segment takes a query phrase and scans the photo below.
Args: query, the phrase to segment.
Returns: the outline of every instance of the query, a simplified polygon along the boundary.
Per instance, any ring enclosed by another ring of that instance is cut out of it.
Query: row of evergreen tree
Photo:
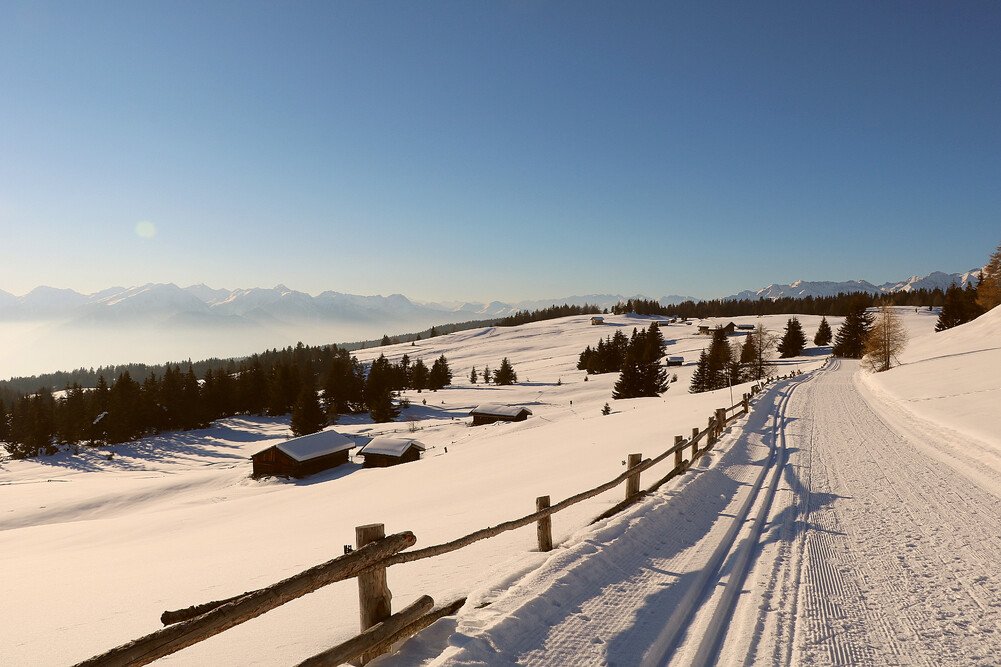
[[[406,355],[395,365],[381,355],[366,369],[356,358],[337,346],[310,347],[300,344],[296,347],[253,356],[237,364],[233,372],[208,368],[200,381],[191,363],[183,371],[179,365],[167,366],[162,376],[150,372],[141,383],[125,370],[110,383],[100,374],[92,391],[85,391],[79,383],[72,383],[57,397],[45,386],[8,404],[0,400],[0,437],[13,457],[20,458],[55,451],[57,443],[76,444],[118,443],[160,432],[198,428],[220,418],[237,414],[276,415],[293,414],[293,433],[299,435],[318,430],[342,414],[369,411],[374,421],[391,421],[399,412],[393,394],[403,389],[434,390],[451,384],[452,373],[444,354],[434,361],[430,369],[420,359],[412,363]]]

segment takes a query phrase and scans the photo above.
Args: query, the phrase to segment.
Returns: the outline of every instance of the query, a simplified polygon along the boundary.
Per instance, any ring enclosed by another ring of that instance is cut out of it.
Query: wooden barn
[[[364,455],[364,467],[368,468],[377,467],[387,467],[418,460],[426,447],[416,439],[387,436],[377,436],[359,450],[359,454]]]
[[[500,404],[489,403],[483,404],[473,409],[470,413],[473,417],[473,426],[488,424],[500,421],[517,422],[524,421],[528,416],[532,414],[532,411],[526,408],[518,406],[511,406]]]
[[[265,476],[285,476],[301,478],[348,462],[349,451],[355,446],[354,442],[345,436],[333,430],[327,430],[287,440],[271,446],[253,455],[253,478]]]
[[[708,324],[698,326],[698,334],[711,335],[717,330],[722,329],[726,336],[733,335],[736,329],[736,326],[732,321],[727,324],[722,326],[718,325],[714,327]]]
[[[604,318],[600,316],[594,316],[590,318],[590,321],[591,325],[600,325],[604,324]]]

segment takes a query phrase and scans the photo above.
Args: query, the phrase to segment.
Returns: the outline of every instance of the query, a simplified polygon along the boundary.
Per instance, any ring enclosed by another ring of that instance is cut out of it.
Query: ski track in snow
[[[751,415],[683,480],[580,541],[562,548],[492,605],[463,614],[432,642],[439,650],[433,655],[408,648],[380,664],[484,665],[801,665],[996,665],[1001,649],[1001,524],[992,469],[990,475],[941,442],[942,429],[910,419],[901,435],[900,417],[858,387],[857,362],[834,360],[813,375],[779,383],[759,398]]]

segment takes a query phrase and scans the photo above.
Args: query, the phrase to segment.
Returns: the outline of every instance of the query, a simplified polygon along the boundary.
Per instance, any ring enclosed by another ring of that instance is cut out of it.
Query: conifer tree
[[[707,381],[708,389],[712,390],[729,386],[727,369],[733,360],[732,351],[728,343],[725,331],[721,328],[715,330],[708,351],[708,360]]]
[[[969,301],[968,295],[954,283],[946,291],[943,304],[934,331],[942,331],[960,325],[972,319],[968,311]]]
[[[378,422],[385,422],[392,421],[400,412],[393,403],[391,386],[392,376],[392,370],[388,361],[383,354],[371,364],[365,386],[365,401],[373,421]]]
[[[420,391],[428,388],[428,380],[429,372],[423,360],[419,359],[414,363],[411,373],[410,388]]]
[[[469,378],[470,384],[476,384],[478,379],[478,374],[475,366],[473,366],[470,372]]]
[[[701,353],[694,372],[693,373],[689,391],[691,393],[701,393],[710,390],[710,386],[708,381],[709,371],[709,358],[706,349],[703,349]]]
[[[517,375],[507,357],[504,357],[497,371],[494,372],[493,379],[497,385],[510,385],[517,382]]]
[[[433,364],[428,376],[428,388],[432,390],[437,390],[450,385],[452,380],[452,373],[445,356],[441,355]]]
[[[781,358],[789,358],[799,356],[802,352],[806,344],[807,340],[800,323],[796,317],[791,317],[787,322],[785,333],[777,348]]]
[[[492,376],[492,372],[488,364],[484,368],[482,375],[482,379],[484,384],[490,384]]]
[[[776,337],[769,332],[760,322],[749,337],[753,346],[753,358],[747,368],[749,380],[760,380],[768,376],[773,368],[770,353],[776,342]]]
[[[326,415],[321,405],[311,378],[303,380],[300,393],[292,409],[291,426],[292,434],[297,437],[320,431],[326,424]]]
[[[833,354],[838,357],[859,359],[863,356],[865,340],[872,322],[872,315],[867,312],[865,304],[860,302],[849,312],[837,333],[834,340]]]
[[[827,322],[826,317],[823,317],[818,327],[818,329],[814,338],[814,344],[818,346],[825,346],[829,345],[832,339],[833,333],[828,322]]]

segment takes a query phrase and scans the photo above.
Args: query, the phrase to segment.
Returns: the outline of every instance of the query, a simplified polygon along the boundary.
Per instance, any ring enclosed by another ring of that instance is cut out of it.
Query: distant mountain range
[[[913,276],[905,280],[877,285],[861,280],[839,282],[798,280],[788,284],[773,284],[757,290],[746,290],[725,298],[726,300],[757,299],[761,298],[772,299],[787,297],[801,298],[834,296],[840,293],[863,292],[874,294],[881,294],[912,291],[921,289],[932,290],[936,288],[943,290],[954,284],[964,287],[970,282],[976,283],[977,276],[982,269],[973,269],[963,273],[952,273],[934,272],[926,276]]]
[[[273,288],[215,289],[202,284],[182,288],[174,284],[148,284],[137,287],[112,287],[93,294],[82,294],[71,290],[41,286],[20,297],[0,290],[0,321],[80,321],[96,324],[102,321],[122,323],[132,320],[164,324],[201,322],[208,325],[213,321],[230,324],[242,320],[268,325],[277,322],[404,322],[423,320],[425,327],[437,323],[504,317],[520,310],[532,310],[557,304],[611,306],[630,297],[614,294],[597,294],[513,302],[417,302],[400,294],[365,296],[326,291],[315,296],[280,285]],[[672,295],[660,298],[662,303],[671,304],[695,298]]]
[[[113,287],[89,294],[43,286],[19,297],[0,290],[0,378],[115,363],[136,362],[159,363],[170,360],[234,357],[301,342],[315,344],[377,339],[382,336],[421,331],[433,325],[504,317],[520,310],[532,310],[560,304],[591,304],[605,309],[629,298],[649,298],[639,295],[595,294],[514,302],[418,302],[399,294],[363,296],[327,291],[315,296],[283,286],[230,290],[198,285],[182,288],[173,284],[149,284],[135,287]],[[834,282],[798,282],[742,292],[729,298],[774,298],[782,296],[817,296],[862,290],[874,293],[965,284],[976,271],[959,274],[935,274],[877,286],[864,281]],[[669,294],[658,299],[665,306],[696,298]]]
[[[520,310],[533,310],[557,304],[611,306],[628,298],[650,298],[640,295],[594,294],[513,302],[418,302],[400,294],[365,296],[326,291],[315,296],[280,285],[273,288],[215,289],[202,284],[182,288],[174,284],[148,284],[135,287],[111,287],[92,294],[82,294],[72,290],[41,286],[20,297],[0,290],[0,322],[23,321],[97,324],[139,322],[161,326],[182,325],[256,325],[268,327],[301,323],[349,323],[371,325],[418,324],[423,328],[432,324],[504,317]],[[746,290],[725,298],[731,300],[764,298],[833,296],[840,292],[887,293],[920,289],[945,289],[954,283],[963,286],[976,278],[979,268],[962,273],[935,273],[877,285],[862,280],[839,282],[798,280],[790,284],[773,284],[757,290]],[[669,295],[657,299],[664,305],[676,304],[696,297]]]

